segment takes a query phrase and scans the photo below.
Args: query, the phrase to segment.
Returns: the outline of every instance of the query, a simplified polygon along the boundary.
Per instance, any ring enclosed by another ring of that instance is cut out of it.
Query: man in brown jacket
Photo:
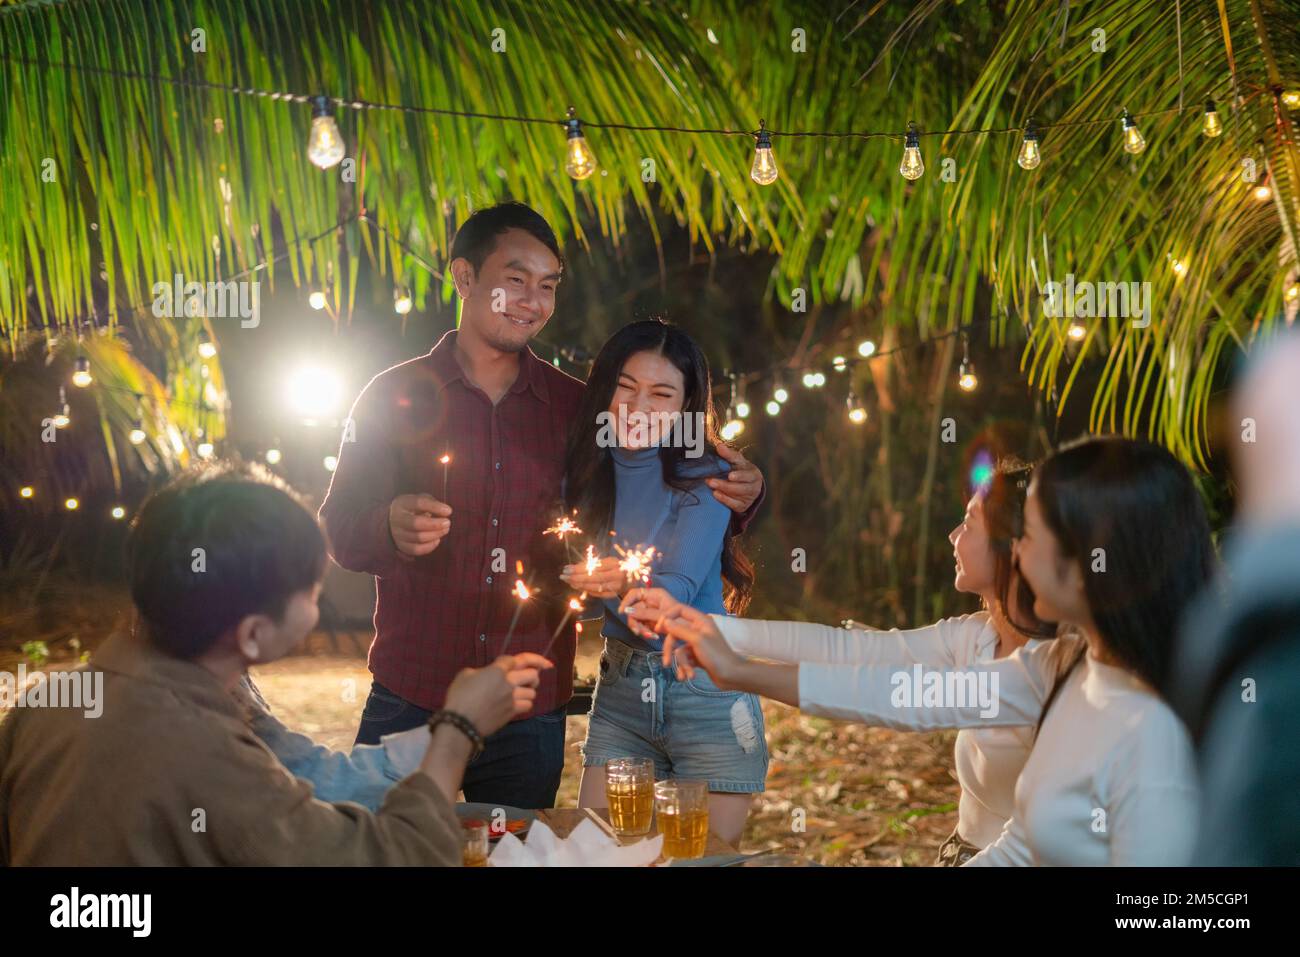
[[[325,540],[312,514],[275,481],[246,471],[219,467],[186,476],[154,496],[141,510],[128,541],[130,579],[139,622],[137,634],[115,636],[96,652],[89,668],[104,675],[100,716],[79,707],[14,708],[0,725],[0,865],[304,865],[460,864],[460,832],[453,806],[467,762],[486,736],[532,706],[544,659],[536,655],[504,656],[483,669],[461,671],[449,689],[445,708],[433,715],[429,748],[419,770],[392,788],[377,814],[351,803],[327,803],[314,799],[311,786],[292,776],[250,730],[230,693],[250,665],[283,657],[309,633],[318,619],[316,603],[326,558]]]

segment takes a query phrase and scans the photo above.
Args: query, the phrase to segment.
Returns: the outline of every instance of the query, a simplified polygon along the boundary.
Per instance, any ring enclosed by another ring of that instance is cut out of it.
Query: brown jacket
[[[15,708],[0,723],[0,865],[450,865],[461,863],[460,828],[453,807],[429,777],[417,772],[392,788],[377,814],[351,803],[327,803],[314,799],[311,785],[293,777],[249,729],[233,699],[204,667],[165,655],[134,636],[116,636],[104,644],[88,667],[104,672],[102,714],[95,719],[74,708]]]

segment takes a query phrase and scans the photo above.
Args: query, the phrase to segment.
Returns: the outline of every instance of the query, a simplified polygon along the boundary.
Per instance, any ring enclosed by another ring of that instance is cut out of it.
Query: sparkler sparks
[[[512,590],[516,597],[520,599],[513,615],[500,651],[498,655],[504,655],[511,641],[516,626],[526,601],[533,596],[529,583],[525,583],[521,578],[517,578]],[[518,575],[523,575],[523,561],[516,561],[516,571]],[[532,580],[530,575],[529,582]]]
[[[566,515],[561,515],[552,526],[544,530],[543,534],[555,534],[565,545],[570,564],[574,561],[573,548],[567,537],[572,534],[581,534],[582,530],[573,519]]]
[[[635,548],[626,550],[616,545],[616,550],[620,556],[619,569],[623,572],[628,583],[640,582],[643,586],[650,582],[652,570],[651,566],[656,553],[654,546],[649,546],[643,549]]]

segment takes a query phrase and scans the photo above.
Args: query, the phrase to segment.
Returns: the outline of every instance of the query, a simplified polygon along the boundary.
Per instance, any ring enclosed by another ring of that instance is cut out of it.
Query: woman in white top
[[[964,668],[1002,658],[1028,643],[1036,645],[1056,632],[1033,615],[1033,595],[1019,579],[1012,561],[1012,542],[1020,533],[1025,492],[1031,472],[1027,466],[1003,462],[991,479],[970,498],[962,521],[948,536],[954,548],[956,590],[981,597],[985,610],[911,630],[863,631],[794,622],[774,622],[715,615],[715,620],[727,642],[740,654],[778,661],[814,665],[890,666],[889,672],[918,665],[934,669]],[[960,791],[957,826],[939,851],[939,864],[960,866],[997,838],[1011,816],[1015,784],[1032,746],[1032,721],[1016,726],[990,726],[960,730],[955,744],[955,762]]]
[[[1214,559],[1204,507],[1187,471],[1164,448],[1115,437],[1091,438],[1063,448],[1038,467],[1026,501],[1024,532],[1017,544],[1019,570],[1036,596],[1034,611],[1040,619],[1057,621],[1078,633],[963,670],[949,669],[924,676],[922,695],[912,695],[896,664],[770,664],[746,660],[731,648],[713,618],[663,600],[665,596],[630,593],[639,620],[690,646],[690,654],[677,656],[678,666],[687,671],[698,662],[720,687],[741,688],[794,704],[811,713],[909,729],[1036,726],[1036,741],[1015,788],[1013,814],[997,839],[969,862],[974,865],[1182,865],[1190,859],[1198,809],[1193,757],[1187,730],[1160,696],[1169,674],[1179,617],[1212,576]],[[993,690],[992,706],[970,688]],[[665,661],[673,652],[673,641],[665,641]]]

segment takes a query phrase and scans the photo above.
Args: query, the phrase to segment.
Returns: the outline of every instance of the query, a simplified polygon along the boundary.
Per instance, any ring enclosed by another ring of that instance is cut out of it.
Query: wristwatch
[[[474,759],[483,753],[485,746],[483,736],[468,718],[457,712],[445,709],[441,709],[433,712],[428,720],[428,725],[431,735],[440,724],[447,723],[455,727],[471,740],[473,750],[470,760]]]

